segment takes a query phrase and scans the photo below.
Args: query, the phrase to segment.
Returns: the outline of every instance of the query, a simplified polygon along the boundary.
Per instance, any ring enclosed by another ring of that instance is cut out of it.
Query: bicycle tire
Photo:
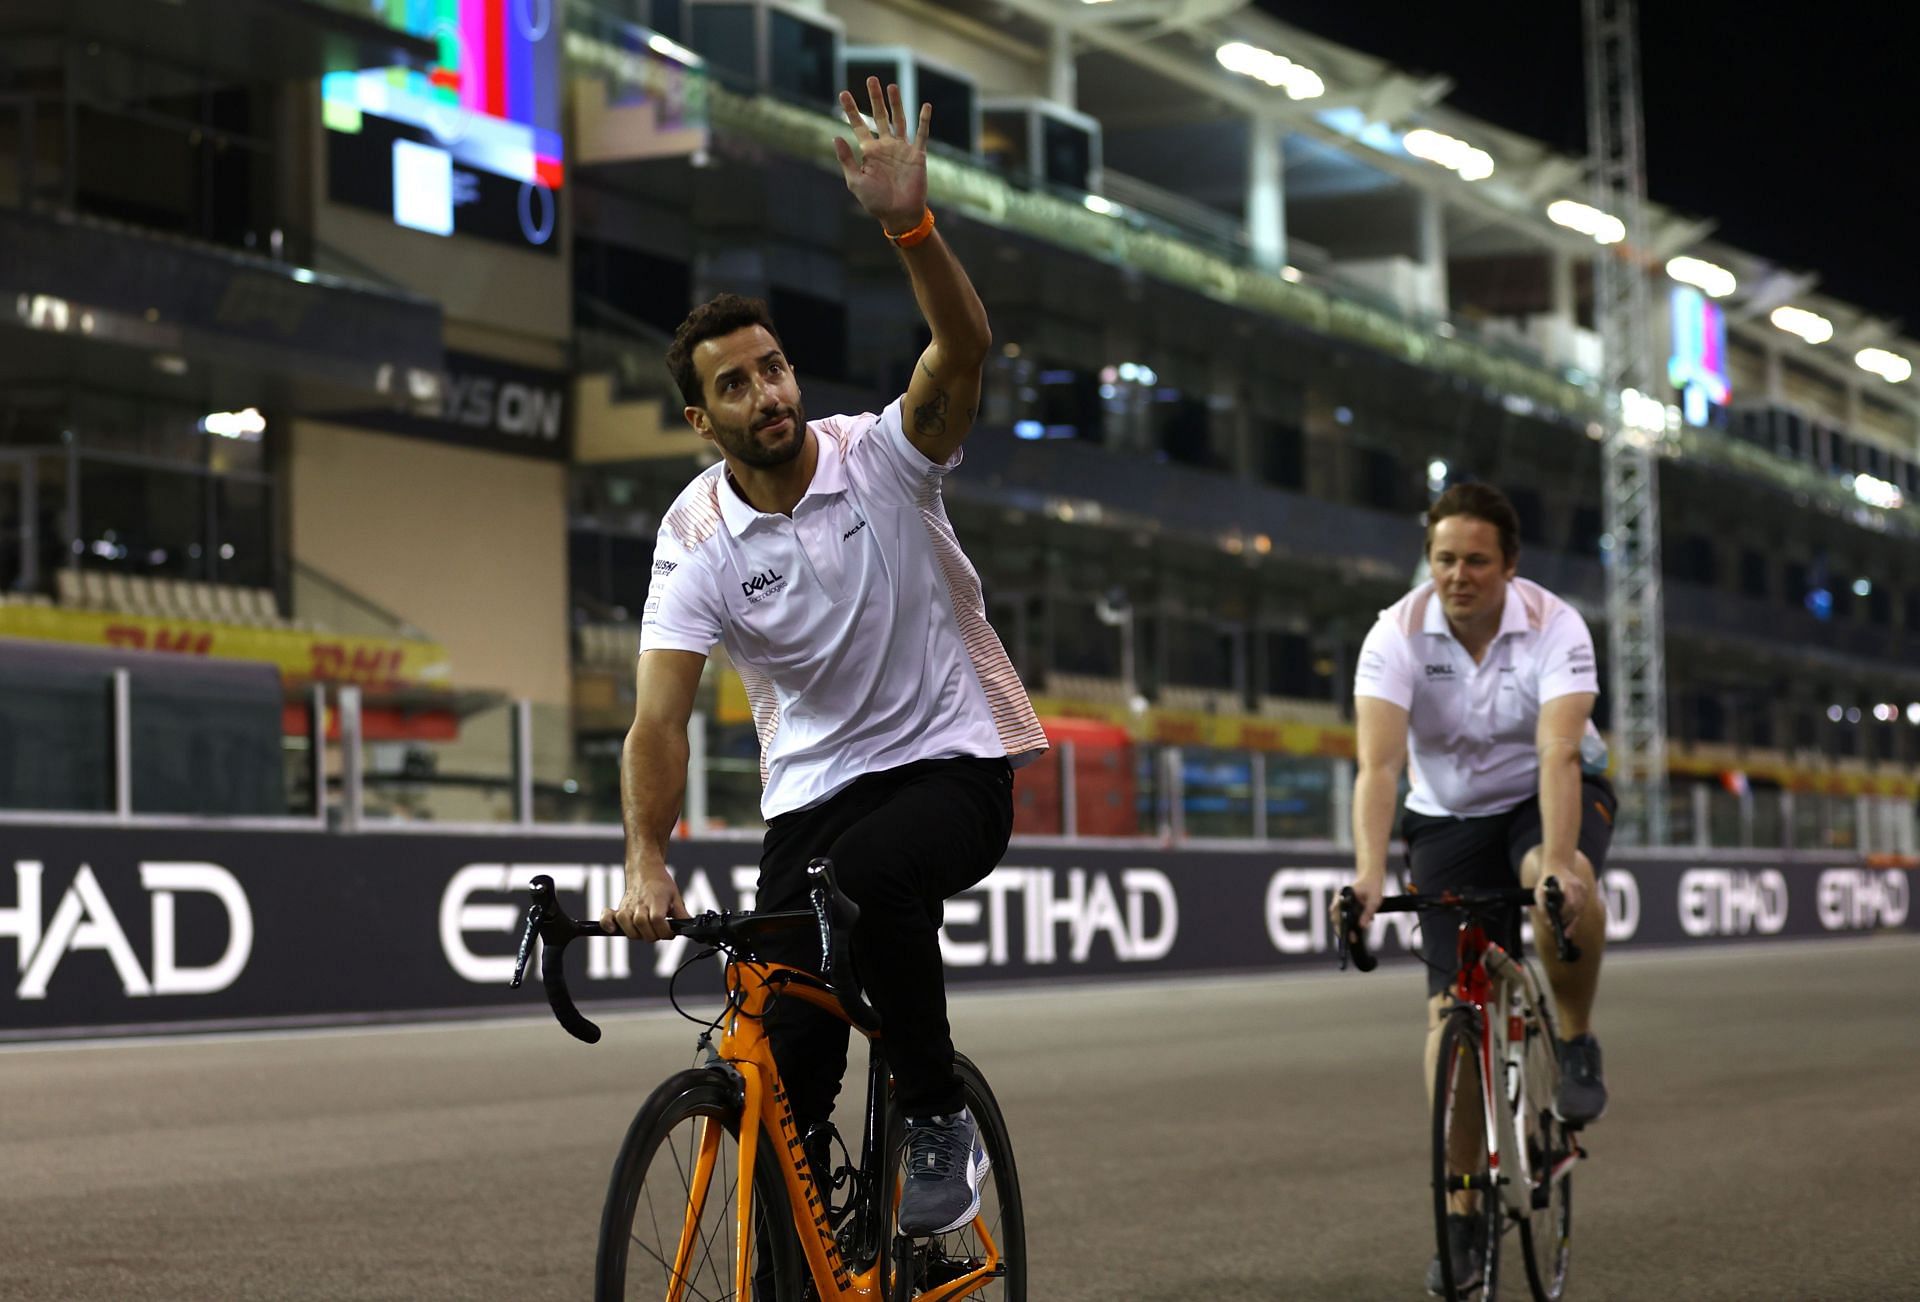
[[[1012,1143],[1003,1113],[979,1067],[957,1052],[953,1064],[992,1165],[982,1190],[981,1216],[1004,1264],[1004,1275],[967,1295],[971,1302],[1027,1302],[1027,1260],[1023,1205]],[[912,1298],[962,1268],[956,1263],[981,1257],[985,1249],[971,1225],[951,1234],[913,1242],[905,1264],[906,1277],[896,1274],[894,1297]],[[900,1172],[905,1138],[904,1117],[890,1108],[888,1145],[889,1171]],[[899,1240],[895,1239],[894,1270],[900,1271]]]
[[[666,1079],[641,1106],[627,1132],[611,1174],[600,1229],[596,1265],[595,1302],[632,1302],[661,1296],[661,1288],[671,1284],[673,1252],[684,1222],[696,1120],[719,1124],[724,1131],[701,1224],[702,1255],[685,1272],[688,1282],[707,1281],[693,1296],[742,1302],[733,1288],[733,1243],[737,1214],[738,1147],[741,1107],[732,1079],[712,1070],[692,1069]],[[763,1132],[755,1163],[753,1207],[756,1222],[754,1302],[791,1302],[799,1297],[808,1272],[794,1230],[784,1183],[768,1137]],[[629,1289],[630,1267],[650,1282],[643,1291]],[[661,1176],[660,1197],[648,1197],[649,1175]],[[636,1246],[651,1260],[642,1270],[634,1261]],[[648,1224],[639,1224],[644,1205]],[[673,1161],[658,1162],[664,1151]]]
[[[1537,1024],[1529,1026],[1525,1065],[1526,1114],[1516,1118],[1516,1131],[1527,1150],[1532,1187],[1529,1191],[1530,1214],[1520,1222],[1520,1239],[1530,1290],[1536,1302],[1559,1302],[1564,1296],[1570,1266],[1572,1229],[1571,1169],[1558,1180],[1552,1180],[1553,1167],[1574,1153],[1574,1138],[1552,1110],[1560,1073],[1556,1056],[1557,1032],[1550,1008],[1542,1005]]]
[[[1490,1299],[1497,1296],[1501,1238],[1507,1213],[1501,1203],[1484,1142],[1484,1117],[1480,1163],[1474,1171],[1457,1172],[1467,1190],[1478,1190],[1483,1263],[1479,1283],[1463,1289],[1455,1283],[1464,1273],[1452,1257],[1448,1220],[1452,1176],[1449,1146],[1450,1123],[1461,1099],[1472,1099],[1471,1115],[1482,1115],[1485,1105],[1480,1032],[1470,1012],[1463,1010],[1448,1014],[1443,1025],[1436,1064],[1433,1097],[1433,1204],[1437,1253],[1441,1268],[1442,1295],[1449,1302],[1470,1298]]]

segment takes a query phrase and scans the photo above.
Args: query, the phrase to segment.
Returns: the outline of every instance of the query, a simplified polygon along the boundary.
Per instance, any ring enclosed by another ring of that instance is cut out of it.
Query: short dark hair
[[[694,309],[677,329],[666,356],[667,364],[687,406],[705,406],[705,394],[692,357],[695,347],[703,341],[756,325],[764,328],[783,349],[765,301],[731,293],[723,293]]]
[[[1504,560],[1509,564],[1513,563],[1519,552],[1519,519],[1515,509],[1507,497],[1495,487],[1481,483],[1462,483],[1448,489],[1428,508],[1427,516],[1426,550],[1430,553],[1437,524],[1443,519],[1458,515],[1479,519],[1493,526],[1497,532]]]

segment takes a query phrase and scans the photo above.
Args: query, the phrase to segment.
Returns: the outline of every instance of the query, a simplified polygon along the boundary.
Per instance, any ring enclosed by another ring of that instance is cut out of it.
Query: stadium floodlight
[[[1317,98],[1325,92],[1325,82],[1316,72],[1284,56],[1258,46],[1236,41],[1220,45],[1216,51],[1216,60],[1226,69],[1284,90],[1289,98],[1296,100]]]
[[[1920,702],[1912,702],[1907,706],[1906,715],[1908,721],[1911,725],[1920,726]]]
[[[1681,255],[1670,259],[1666,265],[1666,273],[1675,281],[1698,288],[1711,297],[1722,298],[1732,294],[1737,287],[1737,280],[1732,272],[1716,264],[1692,256]]]
[[[1850,587],[1854,595],[1861,597],[1871,596],[1872,584],[1870,580],[1864,577],[1856,579]]]
[[[1832,322],[1819,314],[1806,309],[1783,304],[1772,312],[1769,319],[1775,326],[1785,332],[1796,335],[1809,344],[1821,344],[1832,338],[1834,331]]]
[[[1907,359],[1883,349],[1869,347],[1862,349],[1855,354],[1855,363],[1862,369],[1877,375],[1891,383],[1902,383],[1912,375],[1912,363]]]
[[[1896,510],[1904,504],[1904,495],[1896,484],[1869,474],[1862,473],[1851,477],[1851,488],[1855,495],[1866,504],[1885,510]]]
[[[256,441],[265,433],[266,421],[257,408],[251,407],[238,411],[208,413],[199,423],[200,429],[206,433],[225,438],[246,441]]]
[[[1626,235],[1625,225],[1619,218],[1584,203],[1567,199],[1560,199],[1547,206],[1546,214],[1551,221],[1589,237],[1599,244],[1608,245],[1623,241]]]
[[[1465,180],[1474,181],[1485,179],[1494,173],[1495,166],[1490,154],[1458,138],[1426,128],[1415,128],[1403,137],[1402,146],[1410,154],[1453,171]]]

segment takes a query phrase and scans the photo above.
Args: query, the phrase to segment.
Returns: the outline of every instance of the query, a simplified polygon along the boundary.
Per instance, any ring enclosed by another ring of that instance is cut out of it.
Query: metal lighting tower
[[[1605,531],[1612,542],[1606,565],[1613,751],[1620,796],[1619,829],[1626,844],[1659,845],[1667,843],[1665,678],[1657,466],[1666,404],[1654,394],[1650,292],[1641,260],[1647,247],[1646,188],[1634,0],[1583,0],[1587,62],[1588,126],[1593,206],[1618,218],[1625,228],[1625,240],[1600,246],[1594,262],[1594,312],[1603,344],[1602,389],[1607,408],[1603,453]]]

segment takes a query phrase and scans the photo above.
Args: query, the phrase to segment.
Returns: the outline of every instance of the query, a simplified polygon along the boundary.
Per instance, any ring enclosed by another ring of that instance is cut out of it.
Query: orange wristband
[[[918,224],[908,231],[896,236],[883,230],[889,240],[900,248],[909,248],[922,242],[932,234],[935,228],[935,221],[933,210],[928,206]]]

